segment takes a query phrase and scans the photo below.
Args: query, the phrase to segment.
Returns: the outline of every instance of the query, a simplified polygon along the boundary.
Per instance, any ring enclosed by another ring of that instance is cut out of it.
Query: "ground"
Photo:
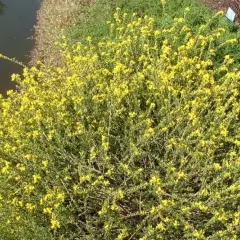
[[[218,11],[222,10],[226,12],[227,8],[230,7],[237,13],[237,19],[239,23],[240,21],[240,0],[204,0],[204,1],[208,7],[214,11]]]

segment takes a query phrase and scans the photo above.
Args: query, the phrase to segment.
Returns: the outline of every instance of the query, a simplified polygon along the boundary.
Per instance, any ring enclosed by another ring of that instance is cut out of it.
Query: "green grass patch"
[[[90,7],[83,8],[80,14],[78,23],[66,29],[66,33],[69,40],[70,44],[80,41],[84,41],[87,36],[91,36],[96,43],[108,35],[108,26],[106,22],[109,20],[113,21],[113,15],[117,7],[121,8],[121,12],[130,13],[136,12],[137,16],[142,17],[146,15],[154,17],[156,26],[159,28],[166,28],[171,26],[175,17],[183,17],[186,8],[190,8],[190,12],[187,14],[186,19],[187,25],[192,29],[198,29],[199,26],[209,23],[209,19],[213,17],[214,13],[199,1],[193,0],[168,0],[164,10],[160,0],[114,0],[110,1],[106,0],[98,0]],[[225,28],[226,32],[223,40],[234,38],[239,38],[239,25],[229,23],[225,17],[217,16],[212,22],[208,29]],[[217,57],[222,59],[227,54],[233,55],[238,63],[240,60],[240,53],[239,49],[226,47],[223,47],[218,53]]]

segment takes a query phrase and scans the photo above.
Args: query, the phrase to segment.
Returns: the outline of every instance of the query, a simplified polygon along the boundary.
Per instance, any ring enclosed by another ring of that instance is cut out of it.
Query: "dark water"
[[[14,57],[18,60],[26,64],[30,61],[29,56],[30,52],[33,48],[34,42],[32,38],[34,32],[33,28],[36,23],[36,14],[38,9],[40,5],[40,0],[0,0],[0,53],[1,53],[9,57]],[[12,73],[21,73],[22,67],[15,64],[2,59],[0,59],[0,93],[5,94],[7,90],[15,88],[14,84],[10,81]]]

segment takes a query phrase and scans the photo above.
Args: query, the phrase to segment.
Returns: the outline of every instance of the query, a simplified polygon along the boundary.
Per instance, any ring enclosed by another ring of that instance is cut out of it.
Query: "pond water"
[[[40,6],[40,0],[0,0],[0,53],[1,53],[11,58],[14,57],[19,61],[27,64],[30,60],[29,56],[32,49],[34,45],[34,41],[32,37],[34,33],[34,26],[36,23],[36,15],[37,11]],[[21,73],[22,67],[15,64],[2,59],[0,59],[0,93],[5,94],[8,89],[14,89],[15,85],[10,81],[12,73]]]

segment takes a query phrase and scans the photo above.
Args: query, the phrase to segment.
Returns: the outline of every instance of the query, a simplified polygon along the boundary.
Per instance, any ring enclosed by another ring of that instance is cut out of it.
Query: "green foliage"
[[[8,239],[112,239],[200,239],[239,239],[240,199],[240,161],[239,157],[240,147],[239,121],[240,111],[240,72],[231,56],[227,55],[215,62],[216,57],[223,48],[237,48],[237,38],[224,40],[226,32],[223,28],[211,28],[210,22],[192,30],[185,22],[189,9],[186,9],[185,18],[176,18],[171,26],[157,28],[153,18],[148,17],[140,18],[134,14],[121,14],[119,9],[114,15],[114,21],[109,23],[109,38],[94,44],[89,36],[85,45],[79,42],[70,47],[66,37],[59,45],[64,61],[62,67],[46,66],[39,62],[37,66],[24,69],[23,76],[13,75],[13,79],[19,83],[19,92],[9,91],[7,99],[0,98],[0,139],[1,143],[0,156],[0,230],[1,238]],[[211,21],[215,21],[217,14]]]
[[[106,0],[97,0],[91,6],[86,8],[82,7],[82,11],[79,14],[79,20],[73,26],[66,28],[66,33],[70,44],[80,41],[84,41],[87,36],[91,36],[97,42],[108,36],[108,26],[106,22],[113,19],[112,17],[115,11],[116,7],[120,7],[123,12],[130,13],[134,12],[140,17],[147,15],[155,18],[155,27],[162,28],[170,27],[173,23],[174,18],[183,16],[186,8],[190,8],[190,11],[186,17],[186,23],[193,31],[197,31],[200,25],[208,24],[210,19],[214,14],[199,1],[193,0],[168,0],[163,11],[161,1],[159,0],[114,0],[110,1]],[[221,28],[225,28],[226,32],[224,36],[225,40],[231,38],[239,38],[239,25],[230,23],[224,18],[220,17],[216,17],[211,22],[210,29],[213,30],[219,27]],[[223,58],[227,54],[234,55],[235,60],[240,61],[240,57],[239,48],[231,47],[227,47],[218,52],[218,58],[216,59]]]
[[[115,0],[111,1],[105,0],[98,0],[89,8],[85,9],[85,14],[83,14],[79,22],[76,26],[70,27],[67,32],[70,40],[71,39],[74,41],[81,39],[83,39],[87,36],[91,36],[95,39],[100,39],[106,35],[108,31],[108,27],[106,23],[107,20],[111,20],[112,16],[115,11],[116,7],[120,7],[125,12],[131,13],[135,12],[142,17],[146,14],[157,17],[157,18],[161,23],[162,15],[162,6],[159,0],[146,0],[148,1],[140,0]]]
[[[94,37],[94,39],[100,39],[105,36],[108,31],[106,21],[111,19],[115,11],[116,7],[120,7],[124,12],[131,13],[136,12],[139,17],[143,17],[146,15],[148,15],[155,18],[157,26],[162,26],[166,27],[172,24],[172,18],[177,17],[183,16],[185,7],[191,7],[191,12],[189,15],[189,19],[188,23],[192,26],[201,24],[206,23],[211,15],[210,10],[205,7],[197,1],[187,0],[175,0],[167,1],[164,14],[163,13],[162,5],[160,0],[114,0],[110,1],[106,0],[98,0],[89,8],[85,9],[85,12],[79,20],[79,23],[73,26],[68,29],[69,38],[75,41],[80,39],[84,39],[86,36],[90,35]]]

